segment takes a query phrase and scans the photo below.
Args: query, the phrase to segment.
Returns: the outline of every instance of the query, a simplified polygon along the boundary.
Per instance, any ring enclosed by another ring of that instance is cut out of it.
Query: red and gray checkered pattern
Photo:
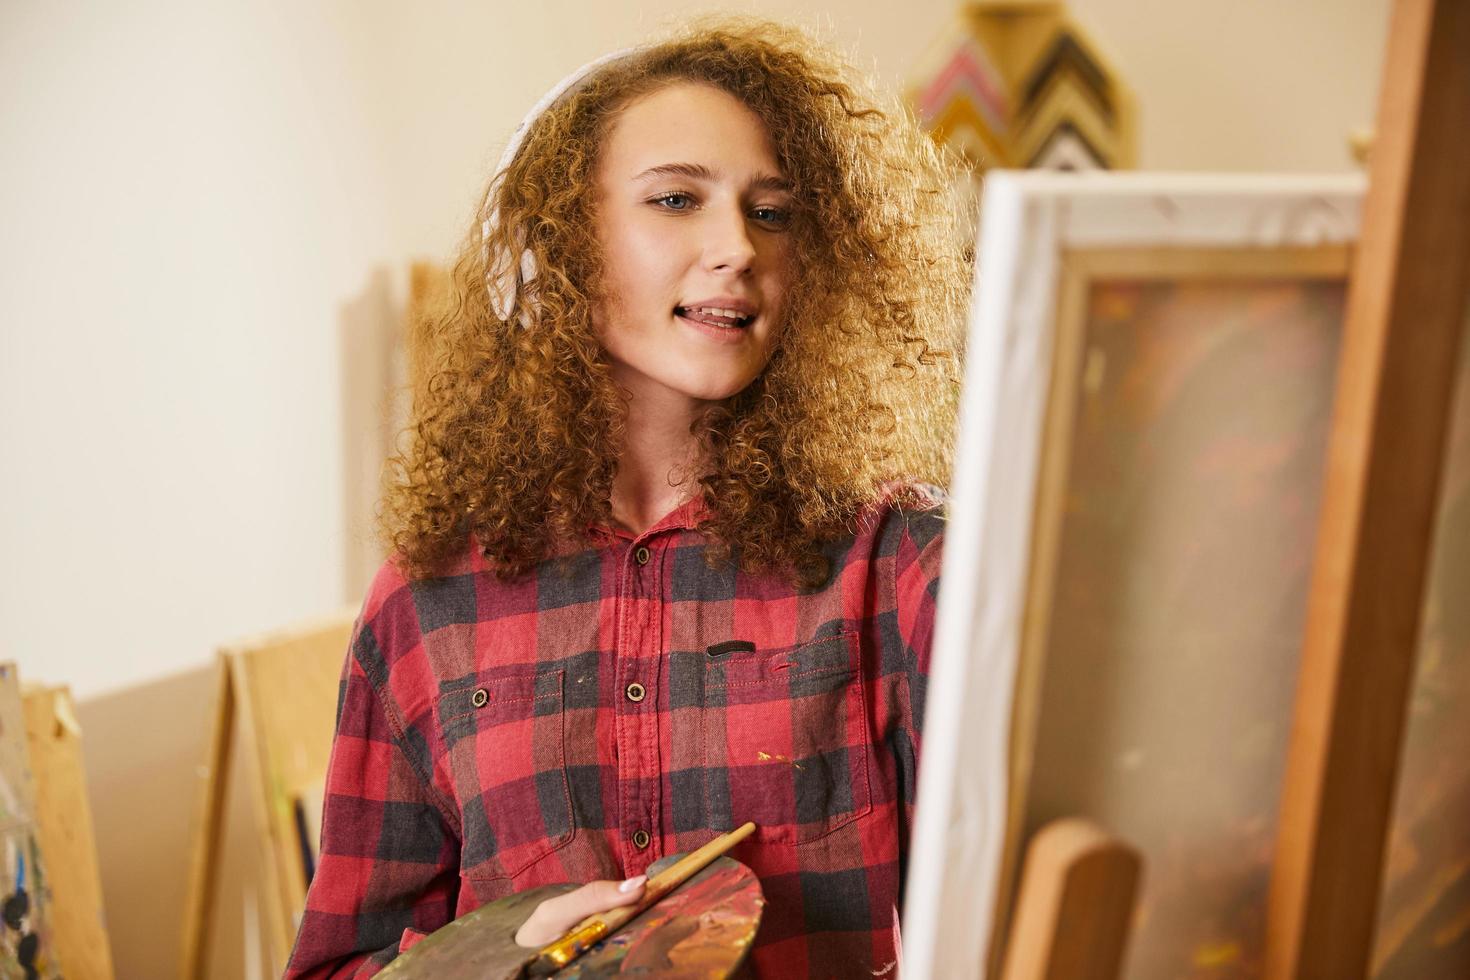
[[[915,789],[915,769],[945,521],[936,490],[926,508],[901,510],[881,501],[863,517],[860,533],[826,547],[835,571],[823,588],[798,591],[777,578],[706,566],[697,499],[640,535],[612,530],[608,545],[555,558],[515,583],[501,583],[473,550],[442,577],[407,582],[390,563],[379,572],[364,604],[344,670],[323,818],[321,857],[286,977],[370,976],[417,938],[487,902],[542,884],[635,876],[663,855],[690,850],[750,819],[759,829],[733,853],[759,875],[768,902],[751,963],[761,977],[860,977],[889,972]]]

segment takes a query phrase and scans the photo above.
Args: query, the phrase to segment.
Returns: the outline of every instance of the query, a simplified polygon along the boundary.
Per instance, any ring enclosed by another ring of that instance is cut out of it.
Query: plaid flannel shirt
[[[827,546],[834,573],[818,590],[797,590],[776,577],[706,567],[698,497],[638,535],[612,529],[605,545],[549,559],[514,583],[500,583],[474,548],[440,577],[409,582],[390,561],[375,577],[358,621],[344,669],[324,802],[321,854],[286,977],[370,976],[415,940],[483,904],[542,884],[633,877],[663,855],[688,851],[750,819],[759,829],[731,854],[759,875],[767,904],[749,963],[759,977],[893,977],[897,912],[905,868],[944,522],[937,490],[926,508],[899,510],[883,499],[865,513],[859,533]]]

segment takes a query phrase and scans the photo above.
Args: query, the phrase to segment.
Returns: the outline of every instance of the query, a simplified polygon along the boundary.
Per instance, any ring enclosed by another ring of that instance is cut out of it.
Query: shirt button
[[[638,850],[646,849],[649,845],[651,841],[649,833],[645,830],[639,829],[632,834],[632,841]]]
[[[481,688],[474,691],[471,701],[475,708],[480,708],[485,706],[489,699],[488,692],[485,688]]]
[[[645,546],[639,546],[635,552],[635,559],[638,565],[642,566],[647,564],[651,557],[651,551]]]
[[[646,691],[643,685],[635,681],[629,684],[625,690],[626,697],[633,702],[640,702],[646,697]]]

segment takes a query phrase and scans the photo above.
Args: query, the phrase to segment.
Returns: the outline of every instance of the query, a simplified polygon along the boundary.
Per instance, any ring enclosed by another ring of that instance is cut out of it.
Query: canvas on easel
[[[1075,251],[1063,258],[1057,357],[1042,470],[1027,630],[1022,649],[1032,743],[1016,811],[1021,840],[1054,817],[1079,812],[1138,844],[1148,867],[1128,961],[1129,977],[1164,978],[1205,970],[1222,977],[1250,977],[1260,968],[1261,922],[1307,584],[1345,290],[1347,255],[1340,246]]]
[[[906,968],[936,975],[997,968],[1023,846],[1052,817],[1086,816],[1143,850],[1145,870],[1128,976],[1174,976],[1210,965],[1244,970],[1262,940],[1230,925],[1235,905],[1263,905],[1268,856],[1238,869],[1235,851],[1206,897],[1180,902],[1192,877],[1245,838],[1269,843],[1307,571],[1285,528],[1309,535],[1333,373],[1350,243],[1356,238],[1361,179],[994,173],[988,177],[973,311],[905,921]],[[1160,794],[1195,807],[1189,823],[1170,824]],[[1263,698],[1256,671],[1269,663],[1281,689]],[[1253,609],[1232,608],[1221,596],[1238,585]],[[1255,728],[1245,743],[1232,737],[1237,723]]]

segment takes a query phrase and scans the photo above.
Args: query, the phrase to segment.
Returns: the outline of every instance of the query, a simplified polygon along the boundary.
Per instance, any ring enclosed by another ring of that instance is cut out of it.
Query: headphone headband
[[[482,222],[482,254],[485,261],[485,281],[492,307],[497,317],[508,322],[519,304],[519,319],[522,326],[530,325],[530,311],[520,295],[525,285],[535,278],[538,271],[534,257],[522,241],[519,259],[504,251],[491,256],[490,237],[501,221],[496,200],[507,171],[513,162],[534,122],[549,108],[581,85],[599,68],[643,50],[633,47],[603,55],[586,63],[565,77],[545,93],[524,117],[513,133],[499,161],[482,210],[485,216]]]

